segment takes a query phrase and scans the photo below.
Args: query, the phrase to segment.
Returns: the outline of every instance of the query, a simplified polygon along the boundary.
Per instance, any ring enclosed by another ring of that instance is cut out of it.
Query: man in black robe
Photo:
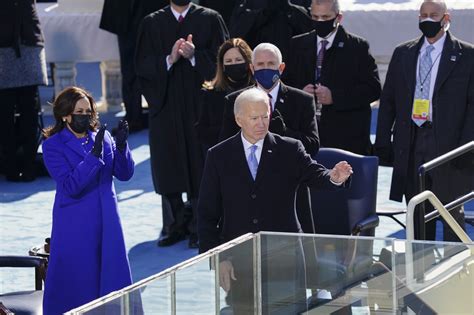
[[[290,3],[289,0],[241,0],[241,4],[235,8],[230,21],[229,28],[231,37],[242,37],[253,48],[263,42],[271,43],[277,46],[280,50],[285,61],[289,50],[289,44],[292,37],[296,35],[310,31],[312,27],[311,20],[305,8]]]
[[[195,214],[188,227],[181,193],[186,192],[191,203],[194,213],[203,163],[199,144],[193,126],[197,119],[198,94],[204,80],[210,80],[214,75],[217,49],[229,36],[222,18],[216,11],[193,4],[185,0],[172,0],[168,6],[145,17],[140,27],[137,45],[136,61],[136,70],[143,93],[149,104],[149,138],[151,157],[152,176],[156,193],[162,194],[163,230],[158,242],[158,246],[169,246],[183,239],[187,231],[191,233],[189,247],[197,247],[197,238],[195,230]]]
[[[122,97],[126,112],[126,119],[129,123],[130,132],[138,131],[146,127],[143,121],[142,104],[141,97],[142,93],[139,87],[138,81],[133,60],[136,46],[138,28],[141,21],[145,16],[164,7],[169,4],[169,0],[105,0],[101,17],[100,28],[108,31],[117,35],[119,47],[120,61],[122,80]]]

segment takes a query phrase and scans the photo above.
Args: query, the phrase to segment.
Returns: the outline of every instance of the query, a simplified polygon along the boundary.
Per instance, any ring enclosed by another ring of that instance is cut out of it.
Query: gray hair
[[[446,1],[442,0],[423,0],[423,3],[435,3],[439,5],[445,14],[446,13],[448,12],[447,4],[446,6]]]
[[[248,89],[239,94],[235,101],[234,106],[234,115],[237,116],[241,111],[244,104],[251,103],[257,103],[262,102],[266,104],[269,104],[269,98],[267,94],[263,91],[257,88],[253,87],[253,88]]]
[[[326,3],[331,3],[332,5],[332,9],[335,13],[339,13],[340,11],[340,9],[339,0],[312,0],[312,4],[315,5],[320,5]]]
[[[257,52],[264,51],[268,51],[274,54],[277,58],[278,63],[281,64],[282,64],[283,60],[281,52],[278,47],[270,43],[261,43],[254,48],[252,52],[252,61],[254,61],[256,56]],[[271,0],[273,1],[275,0]]]

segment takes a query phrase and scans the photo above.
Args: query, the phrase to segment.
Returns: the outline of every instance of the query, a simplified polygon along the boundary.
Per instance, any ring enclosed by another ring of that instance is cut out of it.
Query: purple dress
[[[115,143],[109,133],[105,133],[102,156],[98,158],[90,153],[96,133],[88,132],[88,141],[77,138],[65,127],[63,130],[47,139],[43,144],[44,161],[51,176],[56,182],[56,192],[53,211],[53,221],[51,239],[51,251],[44,294],[43,309],[44,314],[53,315],[62,313],[129,285],[132,283],[129,265],[121,225],[117,210],[117,200],[112,177],[125,181],[130,180],[134,171],[134,163],[128,145],[122,153],[115,147]]]

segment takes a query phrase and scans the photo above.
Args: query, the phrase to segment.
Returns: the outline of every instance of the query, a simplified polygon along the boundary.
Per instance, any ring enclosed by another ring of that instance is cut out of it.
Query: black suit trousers
[[[433,128],[421,128],[414,125],[414,136],[412,140],[412,147],[410,151],[409,161],[408,176],[405,193],[407,205],[411,198],[420,193],[419,188],[419,183],[418,168],[423,164],[430,161],[436,157],[436,144]],[[425,224],[425,236],[426,240],[435,240],[436,234],[436,219]],[[445,221],[441,218],[443,225],[443,235],[444,241],[460,241],[451,228],[447,225]],[[458,207],[450,212],[463,229],[465,228],[464,215],[462,207]],[[431,174],[436,169],[433,169],[425,174],[425,190],[432,190],[433,182]],[[430,202],[425,202],[425,214],[431,213],[434,209]],[[434,193],[440,200],[444,204],[448,203],[455,200],[443,200],[434,190]],[[422,224],[415,213],[415,227]]]
[[[137,38],[137,29],[133,29],[125,34],[118,35],[119,52],[122,78],[122,96],[126,112],[126,118],[130,124],[136,125],[137,124],[142,124],[142,112],[141,91],[139,85],[138,79],[135,72],[134,58],[135,54],[135,49]]]

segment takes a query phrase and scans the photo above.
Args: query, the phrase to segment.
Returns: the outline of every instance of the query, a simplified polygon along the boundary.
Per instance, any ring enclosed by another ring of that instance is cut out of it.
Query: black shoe
[[[189,238],[188,247],[194,249],[199,248],[198,239],[197,235],[195,234],[191,234]]]
[[[173,232],[166,237],[164,237],[158,240],[157,245],[160,247],[164,247],[171,246],[175,244],[180,241],[184,240],[186,238],[185,237],[184,233],[177,232]]]

